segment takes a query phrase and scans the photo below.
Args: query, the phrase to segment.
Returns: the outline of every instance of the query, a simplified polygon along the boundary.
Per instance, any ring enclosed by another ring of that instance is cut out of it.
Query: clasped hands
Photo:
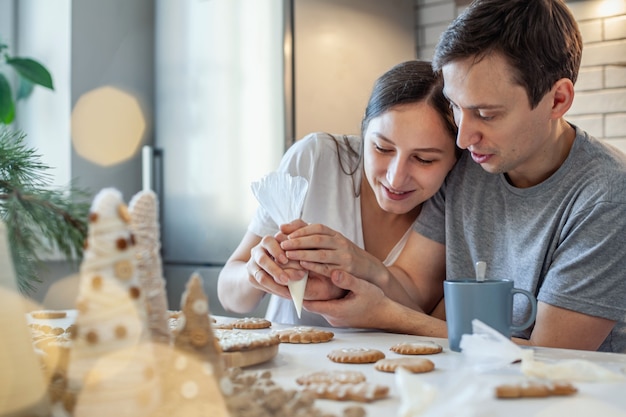
[[[300,219],[280,226],[280,231],[274,236],[265,236],[258,245],[252,248],[250,260],[246,263],[251,285],[265,292],[277,295],[286,298],[291,298],[287,285],[288,281],[304,279],[308,271],[308,278],[304,300],[328,300],[340,298],[346,295],[346,291],[334,285],[329,278],[332,271],[343,266],[336,263],[337,258],[350,259],[346,254],[354,244],[340,234],[329,228],[318,224],[310,225]]]

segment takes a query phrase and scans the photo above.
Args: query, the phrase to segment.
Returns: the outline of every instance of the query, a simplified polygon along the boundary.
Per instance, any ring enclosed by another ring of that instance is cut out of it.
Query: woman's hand
[[[286,239],[281,240],[280,246],[290,260],[299,261],[302,267],[323,276],[330,277],[332,270],[342,270],[363,278],[370,279],[376,269],[384,268],[381,262],[363,249],[359,247],[340,233],[322,224],[308,224],[299,219],[285,225],[281,225],[280,229]]]
[[[308,279],[304,296],[304,300],[327,300],[342,297],[346,292],[338,288],[326,277],[304,269],[298,261],[288,260],[280,246],[280,242],[286,240],[286,235],[279,232],[275,237],[267,236],[262,239],[260,243],[251,249],[251,255],[246,267],[250,276],[249,280],[252,286],[266,292],[290,299],[290,294],[287,286],[287,282],[302,279],[308,274]]]
[[[278,239],[285,239],[279,233],[276,237],[268,236],[263,237],[258,245],[254,246],[250,252],[250,258],[246,264],[246,268],[250,276],[249,281],[252,286],[265,292],[287,298],[291,298],[287,285],[290,280],[299,280],[304,278],[307,273],[300,265],[297,261],[289,261],[284,252],[280,247],[280,243]]]

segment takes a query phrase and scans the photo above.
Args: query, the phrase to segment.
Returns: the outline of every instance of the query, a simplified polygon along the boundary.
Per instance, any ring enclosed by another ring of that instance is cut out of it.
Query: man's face
[[[544,153],[550,151],[551,107],[551,94],[547,94],[535,109],[531,109],[527,94],[523,87],[513,82],[512,70],[504,58],[497,54],[493,54],[474,64],[473,57],[451,62],[443,67],[444,93],[449,100],[459,129],[457,143],[459,147],[469,150],[474,161],[489,173],[506,173],[513,184],[521,187],[533,185],[536,171],[543,169]]]

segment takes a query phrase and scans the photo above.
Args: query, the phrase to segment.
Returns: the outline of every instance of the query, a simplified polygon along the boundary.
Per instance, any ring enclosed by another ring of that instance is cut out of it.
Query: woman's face
[[[456,162],[455,151],[455,138],[450,135],[437,111],[424,102],[418,102],[397,106],[370,121],[364,136],[364,171],[369,184],[374,192],[379,206],[385,211],[398,214],[407,213],[435,194],[442,184],[447,174]]]

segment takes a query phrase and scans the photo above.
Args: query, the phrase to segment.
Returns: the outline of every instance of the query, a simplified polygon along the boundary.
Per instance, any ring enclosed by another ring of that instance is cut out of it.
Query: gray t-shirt
[[[495,175],[486,172],[465,152],[450,174],[440,192],[425,204],[414,228],[419,233],[446,246],[447,279],[474,277],[474,263],[480,259],[488,264],[487,277],[513,279],[516,287],[525,289],[536,295],[538,300],[548,304],[590,315],[618,321],[599,350],[626,353],[626,156],[576,128],[576,138],[568,158],[552,176],[536,186],[522,189],[511,186],[503,174]],[[514,300],[514,321],[519,324],[529,315],[530,307],[525,297],[516,296]],[[528,338],[532,328],[515,336]]]

